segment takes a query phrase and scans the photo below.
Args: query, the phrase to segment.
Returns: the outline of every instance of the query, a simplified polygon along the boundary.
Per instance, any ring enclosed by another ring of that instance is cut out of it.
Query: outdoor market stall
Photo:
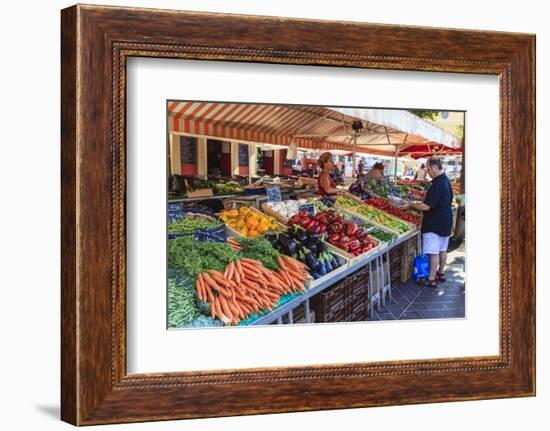
[[[314,192],[316,188],[309,179],[292,177],[291,163],[287,159],[298,149],[325,150],[330,149],[355,156],[359,150],[386,156],[402,154],[415,158],[419,146],[428,153],[442,146],[459,149],[460,143],[449,138],[444,131],[423,123],[396,123],[396,118],[403,120],[408,115],[376,116],[376,110],[366,110],[370,119],[361,122],[361,130],[354,126],[363,113],[351,113],[322,107],[194,102],[171,102],[168,106],[170,170],[174,193],[169,197],[168,227],[169,328],[185,327],[305,322],[366,320],[373,307],[383,305],[394,287],[412,276],[412,260],[419,250],[419,227],[422,216],[412,211],[402,211],[394,204],[400,200],[421,196],[425,191],[423,184],[403,181],[382,184],[358,181],[345,193],[333,198],[319,198]],[[439,139],[443,143],[433,144],[433,139]],[[402,139],[399,145],[391,139]]]

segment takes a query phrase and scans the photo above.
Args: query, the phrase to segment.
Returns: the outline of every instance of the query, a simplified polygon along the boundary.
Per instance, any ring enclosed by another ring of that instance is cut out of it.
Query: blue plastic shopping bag
[[[430,260],[428,255],[422,254],[414,257],[414,281],[418,280],[422,278],[428,278],[430,271]]]

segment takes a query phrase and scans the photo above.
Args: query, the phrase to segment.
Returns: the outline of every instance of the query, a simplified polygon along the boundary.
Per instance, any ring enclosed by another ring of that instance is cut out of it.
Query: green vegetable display
[[[214,192],[217,194],[241,193],[245,192],[244,191],[244,190],[237,182],[233,181],[230,181],[226,183],[218,183],[214,185]]]
[[[208,229],[217,227],[221,225],[220,221],[213,220],[203,217],[202,218],[185,216],[186,217],[168,224],[168,233],[177,234],[192,234],[198,229]]]
[[[398,233],[401,234],[411,230],[411,225],[387,214],[385,212],[367,204],[362,203],[354,199],[351,199],[340,195],[337,200],[337,206],[338,206],[373,221]]]
[[[191,322],[200,315],[196,305],[195,296],[195,291],[193,287],[193,284],[190,278],[187,278],[178,283],[173,279],[168,279],[168,326],[172,328],[187,324]]]
[[[370,192],[375,194],[378,196],[383,197],[387,197],[389,193],[391,188],[389,184],[385,184],[385,185],[380,184],[375,180],[372,178],[365,182],[365,188],[367,192]]]
[[[208,271],[214,269],[223,272],[229,263],[238,259],[239,256],[228,243],[206,242],[202,242],[194,241],[192,237],[181,237],[169,240],[168,251],[168,264],[170,269],[184,273],[191,278],[195,279],[199,273]]]
[[[385,230],[381,228],[375,228],[373,229],[368,231],[368,234],[372,236],[380,241],[384,242],[389,243],[396,239],[397,235],[391,232]]]
[[[276,259],[281,255],[271,244],[267,239],[260,237],[256,238],[240,238],[239,243],[241,247],[241,256],[248,258],[258,260],[267,268],[276,271],[280,269]]]
[[[189,181],[189,189],[192,191],[200,189],[210,188],[211,189],[217,184],[217,180],[204,180],[195,178],[190,180]]]

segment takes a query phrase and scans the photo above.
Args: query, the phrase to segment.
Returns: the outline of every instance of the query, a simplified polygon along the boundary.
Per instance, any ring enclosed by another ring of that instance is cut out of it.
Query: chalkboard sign
[[[313,203],[309,203],[309,204],[300,205],[299,208],[299,212],[305,211],[310,217],[314,217],[315,215],[315,206]]]
[[[270,186],[266,187],[266,191],[268,199],[268,201],[277,202],[282,201],[282,198],[280,186],[276,185],[272,186]]]
[[[196,164],[197,154],[197,139],[193,137],[184,136],[180,136],[180,164],[189,164],[193,165]]]
[[[238,147],[238,154],[239,166],[242,167],[248,167],[249,165],[249,152],[248,145],[244,144],[239,144]]]

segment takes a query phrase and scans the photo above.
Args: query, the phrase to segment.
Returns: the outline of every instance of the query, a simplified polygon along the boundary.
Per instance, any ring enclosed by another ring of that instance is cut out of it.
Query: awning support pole
[[[356,176],[356,152],[357,140],[357,136],[354,132],[353,139],[353,156],[352,167],[353,165],[352,173],[352,177],[355,178]]]
[[[397,145],[395,145],[394,162],[394,182],[397,182],[397,168],[398,160],[399,146]]]

